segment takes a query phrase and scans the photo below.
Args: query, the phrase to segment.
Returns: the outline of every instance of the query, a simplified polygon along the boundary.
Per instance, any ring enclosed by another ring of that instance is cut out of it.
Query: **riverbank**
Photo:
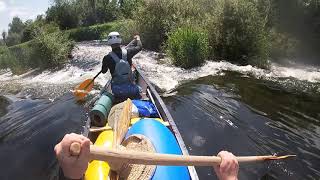
[[[8,47],[6,46],[0,46],[0,69],[4,69],[9,68],[14,74],[22,74],[31,69],[36,69],[47,70],[45,69],[57,70],[65,65],[66,62],[70,61],[72,51],[74,46],[74,42],[97,40],[99,41],[105,39],[108,33],[112,31],[119,31],[123,37],[123,43],[128,43],[132,40],[132,36],[125,27],[132,22],[129,20],[122,20],[114,22],[84,27],[76,28],[64,31],[56,30],[52,32],[41,31],[39,35],[35,39],[16,45]]]
[[[317,23],[319,7],[317,1],[313,0],[306,4],[299,1],[285,2],[259,0],[255,1],[239,0],[221,0],[203,1],[179,0],[174,2],[170,0],[150,1],[139,0],[102,2],[98,1],[84,2],[80,0],[70,1],[61,1],[55,0],[43,16],[39,16],[34,20],[23,21],[18,17],[14,17],[7,33],[3,32],[3,39],[1,43],[10,46],[15,45],[13,55],[6,55],[6,47],[0,47],[0,69],[9,67],[17,72],[21,72],[18,67],[22,66],[24,70],[30,68],[55,68],[65,63],[70,52],[69,44],[73,41],[96,40],[102,39],[111,31],[119,31],[123,35],[124,43],[128,42],[134,34],[139,33],[145,49],[166,53],[170,56],[172,63],[179,67],[190,68],[201,66],[206,60],[219,61],[223,60],[239,65],[250,65],[260,68],[269,69],[272,62],[278,62],[284,59],[296,60],[302,63],[308,63],[318,64],[318,46],[320,39],[317,33],[320,28]],[[23,44],[17,44],[31,40],[31,42],[39,42],[39,38],[43,40],[37,50],[31,49]],[[288,23],[291,19],[289,15],[281,12],[287,12],[286,7],[288,7],[288,13],[294,15],[297,22]],[[61,37],[68,36],[67,40],[60,41],[58,37],[53,36],[61,31]],[[52,54],[59,54],[58,58]],[[32,53],[32,58],[28,57]]]

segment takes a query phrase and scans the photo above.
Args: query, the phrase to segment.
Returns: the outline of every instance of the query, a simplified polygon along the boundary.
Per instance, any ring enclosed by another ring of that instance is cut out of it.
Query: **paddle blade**
[[[73,92],[77,100],[83,100],[86,96],[92,89],[94,84],[93,81],[93,79],[87,79],[75,88],[74,92]]]
[[[114,135],[113,148],[117,148],[118,145],[120,145],[128,130],[130,123],[131,116],[132,102],[130,99],[127,99],[124,104],[124,107],[122,111],[119,119],[115,121],[114,131]]]

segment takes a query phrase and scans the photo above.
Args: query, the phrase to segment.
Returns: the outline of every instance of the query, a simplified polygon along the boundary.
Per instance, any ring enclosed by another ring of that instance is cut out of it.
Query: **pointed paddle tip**
[[[289,158],[294,157],[296,157],[296,155],[285,155],[283,156],[274,156],[267,159],[270,160],[277,160]]]

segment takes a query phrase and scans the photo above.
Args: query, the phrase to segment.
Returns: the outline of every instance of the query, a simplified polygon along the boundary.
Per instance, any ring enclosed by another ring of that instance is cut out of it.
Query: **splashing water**
[[[234,71],[242,73],[245,76],[251,75],[255,77],[285,83],[298,84],[296,81],[284,82],[282,78],[293,78],[296,80],[305,81],[309,83],[320,83],[320,70],[316,68],[312,68],[304,67],[300,69],[281,66],[273,63],[270,70],[265,70],[254,67],[250,65],[244,66],[239,66],[223,61],[219,62],[207,61],[203,66],[187,70],[173,66],[169,62],[170,60],[158,53],[149,51],[141,51],[133,60],[136,65],[140,68],[151,81],[154,84],[164,91],[169,91],[179,86],[181,83],[210,75],[215,76],[225,75],[224,71]],[[47,96],[54,98],[73,89],[73,87],[80,83],[84,80],[95,76],[100,71],[102,59],[111,49],[109,46],[94,41],[92,42],[85,42],[77,43],[72,53],[73,58],[70,61],[63,69],[56,71],[47,71],[41,72],[33,70],[21,75],[14,75],[9,71],[0,70],[0,82],[4,82],[0,86],[4,93],[11,93],[24,92],[21,94],[25,95],[33,91],[41,91],[38,93],[30,93],[36,95],[43,93]],[[95,82],[101,87],[110,79],[110,73],[98,76]],[[51,88],[58,85],[60,87],[52,91],[39,90],[39,86]]]

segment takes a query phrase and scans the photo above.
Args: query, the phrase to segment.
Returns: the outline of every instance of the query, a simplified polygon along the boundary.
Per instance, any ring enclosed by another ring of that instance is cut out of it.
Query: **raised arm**
[[[127,48],[128,53],[128,57],[132,58],[135,55],[142,50],[142,43],[140,39],[140,36],[139,35],[135,35],[133,40],[128,44],[126,50]]]

